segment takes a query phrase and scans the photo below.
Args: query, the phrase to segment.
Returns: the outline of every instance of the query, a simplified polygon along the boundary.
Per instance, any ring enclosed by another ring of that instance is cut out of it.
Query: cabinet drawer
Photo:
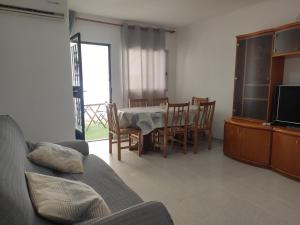
[[[274,132],[273,137],[272,157],[271,164],[272,168],[288,175],[299,179],[300,177],[300,137],[296,137],[291,135],[285,134],[278,132]]]
[[[274,49],[274,53],[276,54],[292,52],[299,52],[300,50],[300,28],[293,28],[295,29],[291,29],[283,31],[278,32],[275,34]]]

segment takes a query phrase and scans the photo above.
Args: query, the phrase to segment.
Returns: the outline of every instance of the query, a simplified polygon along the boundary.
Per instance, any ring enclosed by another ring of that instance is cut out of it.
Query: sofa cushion
[[[59,145],[45,142],[37,143],[37,147],[31,152],[27,156],[31,161],[39,165],[60,171],[60,172],[71,173],[80,173],[84,172],[82,160],[83,155],[79,152],[73,149]]]
[[[102,197],[89,186],[81,182],[50,176],[43,175],[36,173],[32,173],[25,173],[32,201],[37,211],[41,216],[58,223],[71,224],[95,218],[100,218],[111,215],[111,212]]]
[[[101,195],[113,213],[127,208],[136,204],[143,203],[142,199],[123,182],[119,177],[103,160],[98,157],[94,155],[89,155],[84,158],[83,163],[85,172],[82,174],[68,174],[56,173],[56,175],[65,178],[80,181],[89,185],[90,186]]]
[[[27,160],[26,153],[28,149],[21,130],[11,117],[2,115],[0,118],[0,187],[0,200],[1,204],[0,217],[0,225],[43,224],[47,225],[52,223],[45,221],[37,216],[33,208],[29,195],[24,174],[25,170],[25,165]]]

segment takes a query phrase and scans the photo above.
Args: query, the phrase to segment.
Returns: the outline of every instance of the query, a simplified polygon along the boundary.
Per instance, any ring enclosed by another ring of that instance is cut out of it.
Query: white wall
[[[177,33],[177,66],[176,89],[176,100],[181,101],[189,100],[193,95],[206,97],[207,96],[216,100],[216,107],[215,118],[213,127],[214,137],[223,138],[223,131],[224,119],[230,117],[232,113],[235,60],[235,36],[241,34],[247,33],[280,25],[295,21],[298,14],[300,14],[300,0],[273,0],[259,3],[207,21],[203,23],[197,22],[187,27],[179,29]]]
[[[121,76],[121,31],[120,27],[116,26],[79,20],[76,20],[73,33],[80,32],[81,34],[82,41],[90,42],[99,43],[111,44],[111,59],[112,99],[119,107],[123,105],[122,89]],[[166,47],[169,52],[169,65],[168,94],[170,97],[170,99],[174,99],[175,93],[176,61],[176,34],[166,33]],[[81,16],[88,18],[106,20],[100,17],[98,18],[94,16],[84,15],[78,14]],[[116,23],[120,23],[120,21],[116,21]],[[110,22],[115,22],[113,21],[107,21]]]
[[[284,77],[283,84],[288,85],[300,85],[300,57],[287,57],[285,60],[285,64]]]
[[[13,14],[8,14],[0,13],[0,25],[1,29],[0,38],[0,114],[11,114],[22,128],[27,139],[33,141],[49,141],[70,140],[74,140],[74,126],[70,61],[70,57],[68,31],[68,22],[56,21],[35,17]]]

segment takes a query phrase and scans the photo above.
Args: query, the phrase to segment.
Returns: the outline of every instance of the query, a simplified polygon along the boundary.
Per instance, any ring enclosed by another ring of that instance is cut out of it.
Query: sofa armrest
[[[80,140],[77,140],[73,141],[68,141],[60,142],[56,143],[56,144],[71,148],[76,150],[86,156],[87,155],[89,155],[89,147],[87,142],[85,141]]]
[[[163,204],[159,202],[148,202],[142,203],[137,205],[118,212],[111,215],[107,217],[94,219],[76,224],[79,225],[174,225],[174,224],[167,210]]]

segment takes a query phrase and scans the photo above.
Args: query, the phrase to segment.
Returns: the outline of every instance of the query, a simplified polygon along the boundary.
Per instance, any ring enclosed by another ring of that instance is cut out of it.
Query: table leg
[[[143,141],[143,151],[142,151],[144,155],[147,151],[152,151],[153,149],[152,133],[149,134],[145,135],[144,134],[142,139]],[[132,144],[129,150],[134,151],[138,150],[138,143],[137,143],[133,145]]]

